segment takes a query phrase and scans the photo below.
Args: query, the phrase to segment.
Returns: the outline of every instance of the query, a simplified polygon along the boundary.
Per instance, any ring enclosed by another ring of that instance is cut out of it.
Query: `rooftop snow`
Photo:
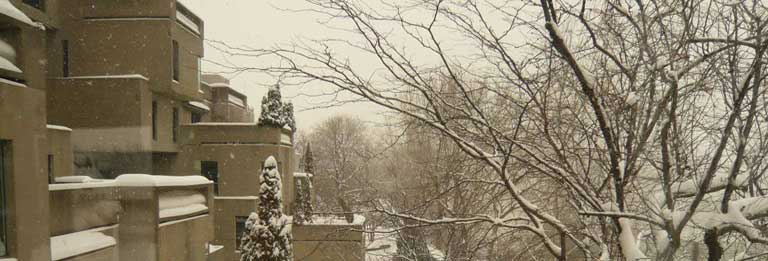
[[[202,176],[168,176],[154,175],[142,174],[123,174],[114,179],[118,186],[127,187],[154,187],[177,186],[190,186],[197,185],[210,184],[213,182]]]
[[[106,235],[98,231],[106,229],[104,228],[98,228],[96,229],[88,230],[52,237],[50,238],[51,250],[51,256],[52,260],[61,260],[102,249],[116,245],[116,240],[112,237]]]
[[[64,126],[56,125],[52,125],[48,124],[47,126],[46,124],[47,129],[58,130],[64,131],[68,131],[71,132],[72,130],[73,129]]]

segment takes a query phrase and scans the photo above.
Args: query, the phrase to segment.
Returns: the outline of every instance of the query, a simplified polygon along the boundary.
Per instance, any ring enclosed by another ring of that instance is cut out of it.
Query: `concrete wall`
[[[218,162],[219,190],[215,201],[214,224],[214,244],[224,246],[212,260],[238,260],[236,240],[236,216],[247,217],[258,208],[259,181],[263,161],[270,156],[274,156],[278,161],[278,169],[283,179],[283,189],[284,211],[289,214],[294,201],[293,160],[293,147],[290,132],[282,129],[260,127],[255,124],[219,123],[188,124],[182,127],[182,142],[175,169],[181,173],[201,174],[200,161],[214,161]]]
[[[72,131],[54,128],[47,128],[48,155],[53,155],[52,169],[54,177],[67,176],[73,175],[74,171],[73,165],[74,159],[71,138],[71,132]]]
[[[212,218],[209,214],[188,219],[181,222],[170,221],[170,222],[161,223],[158,228],[158,239],[159,256],[158,260],[167,261],[205,261],[207,258],[207,252],[206,244],[212,241],[213,237],[212,224]]]
[[[216,198],[215,205],[214,244],[223,246],[214,260],[239,260],[239,256],[236,252],[239,246],[236,243],[236,216],[247,217],[253,212],[257,211],[258,205],[258,198],[254,196],[252,197],[220,197]]]
[[[151,261],[158,260],[162,261],[171,260],[205,260],[207,255],[205,245],[213,240],[212,227],[212,218],[206,213],[190,217],[180,217],[176,219],[161,222],[159,215],[158,194],[164,191],[184,189],[189,190],[203,190],[208,196],[208,205],[209,209],[213,208],[210,185],[202,186],[157,188],[151,187],[120,187],[119,192],[124,213],[120,218],[120,238],[118,245],[120,252],[120,260],[142,260]]]
[[[258,195],[259,176],[263,161],[269,156],[275,156],[278,162],[278,170],[281,174],[283,183],[283,197],[287,213],[294,200],[293,161],[293,147],[290,132],[283,129],[261,127],[254,124],[194,124],[182,126],[182,146],[177,161],[176,170],[180,173],[200,174],[200,161],[217,161],[219,168],[219,196],[253,196]]]
[[[125,77],[127,78],[50,79],[47,94],[48,123],[66,126],[74,129],[72,134],[74,151],[109,151],[126,152],[149,151],[151,147],[151,109],[152,95],[145,79],[137,77]]]
[[[51,215],[49,223],[52,236],[67,234],[99,227],[113,225],[118,223],[118,215],[121,214],[122,210],[115,187],[96,187],[80,189],[69,189],[51,190],[49,194],[49,207]]]
[[[318,261],[329,261],[342,260],[347,261],[358,260],[360,261],[365,260],[365,247],[363,233],[358,230],[362,230],[362,225],[320,225],[316,224],[300,225],[294,224],[292,229],[293,233],[293,242],[294,256],[295,260]],[[352,231],[354,228],[358,231]]]
[[[48,149],[46,141],[45,106],[45,95],[42,90],[16,86],[0,83],[0,119],[4,119],[0,125],[0,139],[9,143],[10,155],[6,162],[6,174],[5,179],[8,220],[8,248],[10,255],[20,260],[38,261],[45,261],[50,260],[49,244],[48,239],[49,231],[48,222],[49,212],[47,207],[38,207],[48,205],[46,164],[46,156]]]
[[[246,96],[229,87],[223,87],[211,87],[212,96],[211,119],[214,122],[254,122],[253,114],[248,105],[248,100]],[[229,95],[235,96],[243,100],[244,106],[238,105],[229,101]]]

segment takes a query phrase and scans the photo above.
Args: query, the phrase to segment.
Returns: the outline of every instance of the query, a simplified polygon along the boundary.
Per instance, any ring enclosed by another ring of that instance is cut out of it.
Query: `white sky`
[[[321,18],[311,14],[284,11],[280,9],[300,9],[308,7],[304,1],[297,0],[179,0],[204,20],[205,26],[204,32],[206,39],[222,41],[235,46],[246,46],[256,48],[267,48],[286,43],[298,38],[321,38],[332,32],[317,21]],[[381,109],[372,104],[351,104],[329,109],[302,110],[311,106],[319,100],[296,95],[300,92],[295,88],[283,88],[284,99],[288,98],[293,102],[297,111],[297,121],[299,129],[304,131],[332,115],[339,113],[355,116],[372,121],[379,122],[381,118],[377,114]],[[245,73],[238,75],[229,74],[224,76],[230,78],[232,87],[242,92],[248,96],[250,105],[256,109],[258,114],[262,96],[266,93],[267,85],[276,84],[275,80],[256,73]],[[215,49],[206,44],[204,60],[209,60],[221,63],[228,59]],[[207,73],[223,71],[219,67],[209,62],[203,62],[203,72]],[[237,58],[229,58],[232,63],[246,65],[249,60]]]

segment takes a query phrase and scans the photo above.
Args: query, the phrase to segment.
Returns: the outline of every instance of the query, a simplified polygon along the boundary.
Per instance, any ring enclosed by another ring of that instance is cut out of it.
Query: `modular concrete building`
[[[293,174],[296,164],[293,148],[293,130],[258,126],[246,96],[232,88],[227,79],[214,75],[200,75],[200,60],[203,55],[204,24],[202,20],[176,0],[0,0],[0,168],[0,260],[46,261],[55,260],[236,260],[238,241],[248,215],[258,209],[259,175],[262,161],[271,155],[277,158],[283,179],[284,210],[290,215],[295,199]],[[296,254],[308,260],[321,260],[302,249],[317,249],[310,227],[297,227]],[[356,233],[342,233],[338,245],[352,253],[347,260],[360,259]],[[153,175],[127,175],[123,173],[145,173]],[[348,231],[350,226],[336,228]],[[323,229],[334,228],[325,223]]]
[[[71,128],[77,174],[112,178],[121,173],[141,173],[170,174],[179,149],[179,126],[190,122],[208,112],[206,106],[199,106],[204,99],[200,84],[200,60],[203,55],[203,21],[175,0],[143,1],[110,1],[78,0],[67,2],[66,7],[51,7],[46,9],[55,22],[48,34],[48,92],[47,101],[48,123]]]

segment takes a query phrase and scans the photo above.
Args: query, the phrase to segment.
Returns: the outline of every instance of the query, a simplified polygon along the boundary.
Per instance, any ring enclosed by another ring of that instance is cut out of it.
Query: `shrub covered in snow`
[[[264,168],[261,175],[260,190],[260,205],[257,213],[251,213],[245,225],[246,230],[243,236],[240,247],[241,253],[241,261],[278,261],[293,260],[292,254],[291,233],[291,218],[283,214],[282,210],[281,187],[281,180],[280,175],[277,169],[277,162],[274,157],[270,156],[264,163]]]
[[[259,119],[259,124],[261,125],[281,128],[286,126],[292,128],[290,129],[295,130],[295,122],[292,102],[288,102],[284,103],[282,100],[279,85],[275,85],[270,88],[266,96],[262,98],[261,113]]]

